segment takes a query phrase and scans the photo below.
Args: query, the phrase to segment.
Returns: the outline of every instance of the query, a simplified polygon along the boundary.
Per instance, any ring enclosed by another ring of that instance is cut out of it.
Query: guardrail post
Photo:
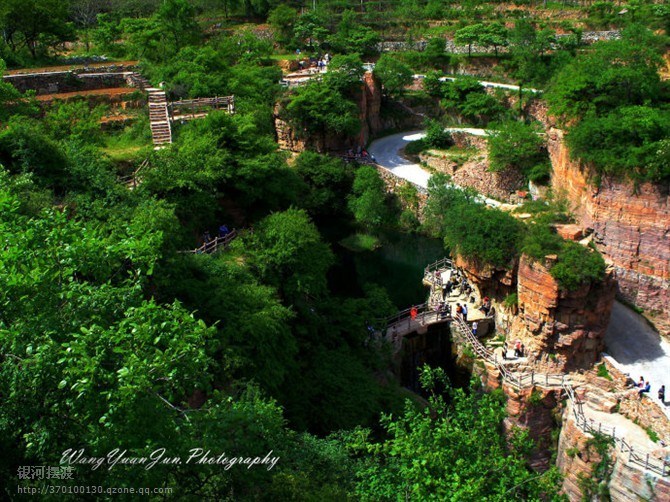
[[[549,376],[548,374],[545,374],[545,385],[548,386],[548,382]]]
[[[534,385],[534,368],[531,372],[531,385]]]
[[[601,432],[602,424],[603,423],[599,422],[599,426],[598,431],[599,435]]]
[[[632,445],[630,445],[629,448],[629,462],[633,460],[632,459],[634,449]]]
[[[649,469],[649,453],[647,453],[645,463],[645,469]]]

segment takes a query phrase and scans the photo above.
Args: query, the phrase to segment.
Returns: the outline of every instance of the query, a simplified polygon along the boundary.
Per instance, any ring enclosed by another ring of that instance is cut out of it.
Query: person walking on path
[[[658,397],[660,401],[664,404],[665,402],[665,385],[662,385],[658,391]]]
[[[468,314],[467,305],[464,303],[462,307],[463,319],[463,320],[467,322],[467,316]]]
[[[415,320],[418,314],[418,310],[417,310],[416,306],[412,306],[412,307],[410,310],[410,316],[411,320]]]
[[[478,324],[475,320],[472,325],[472,331],[474,336],[476,337],[477,336],[477,332]]]

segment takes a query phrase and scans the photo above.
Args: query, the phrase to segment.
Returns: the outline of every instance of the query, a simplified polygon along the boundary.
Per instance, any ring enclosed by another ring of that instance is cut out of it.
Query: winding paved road
[[[405,158],[402,154],[403,149],[411,142],[425,137],[425,130],[418,130],[393,134],[373,141],[368,148],[369,153],[375,158],[377,164],[401,178],[409,181],[426,190],[431,173],[419,165]],[[489,134],[487,130],[472,128],[445,128],[450,132],[463,132],[479,136],[485,136]],[[493,207],[502,206],[499,201],[479,195],[475,200]],[[462,188],[454,183],[453,187]]]

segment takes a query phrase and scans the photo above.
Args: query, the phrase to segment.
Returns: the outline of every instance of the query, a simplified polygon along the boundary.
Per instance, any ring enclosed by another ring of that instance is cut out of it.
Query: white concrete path
[[[651,384],[651,391],[648,395],[652,400],[660,405],[670,419],[670,372],[670,344],[664,340],[653,329],[642,316],[620,303],[615,302],[605,339],[607,356],[615,367],[624,373],[628,373],[636,383],[641,376]],[[661,404],[657,397],[658,390],[662,384],[666,386],[666,404]]]
[[[421,166],[405,158],[401,153],[408,143],[425,137],[425,130],[417,130],[408,132],[398,133],[377,139],[370,144],[368,151],[375,159],[378,165],[389,170],[398,177],[405,179],[425,189],[427,188],[431,174]],[[450,132],[463,132],[479,136],[486,136],[490,133],[484,129],[468,128],[445,128]],[[479,195],[475,199],[481,203],[494,207],[500,207],[502,202]],[[461,189],[458,185],[450,184],[450,186]]]

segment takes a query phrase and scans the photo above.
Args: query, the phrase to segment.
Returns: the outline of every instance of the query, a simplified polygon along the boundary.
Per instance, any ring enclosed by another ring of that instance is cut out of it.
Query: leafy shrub
[[[569,241],[565,241],[563,245],[556,264],[551,268],[550,273],[557,281],[561,287],[570,290],[575,290],[585,283],[602,280],[604,276],[606,266],[604,260],[600,254],[596,251],[591,250],[577,243]]]
[[[606,379],[612,381],[612,377],[609,372],[607,366],[603,363],[597,366],[597,374],[598,376]]]
[[[536,128],[518,121],[508,121],[496,127],[498,131],[489,138],[488,142],[489,148],[490,171],[502,171],[508,169],[517,169],[529,180],[540,183],[548,181],[551,168],[546,148],[542,139],[537,133]]]
[[[597,116],[591,113],[569,131],[567,141],[572,155],[593,164],[600,173],[627,176],[638,181],[659,181],[670,177],[670,166],[667,162],[668,156],[667,139],[670,134],[670,112],[645,106],[632,106],[619,108],[603,116]]]
[[[518,305],[518,294],[516,293],[511,293],[504,298],[503,304],[506,308],[510,308],[515,306]]]
[[[426,132],[425,143],[430,147],[439,149],[446,148],[453,146],[454,142],[451,135],[442,124],[436,121],[429,122]]]
[[[496,209],[489,209],[481,203],[476,202],[474,194],[447,186],[445,176],[434,175],[429,183],[429,196],[425,214],[425,227],[443,237],[446,248],[464,256],[499,267],[508,267],[517,254],[521,235],[522,224],[509,214]]]

